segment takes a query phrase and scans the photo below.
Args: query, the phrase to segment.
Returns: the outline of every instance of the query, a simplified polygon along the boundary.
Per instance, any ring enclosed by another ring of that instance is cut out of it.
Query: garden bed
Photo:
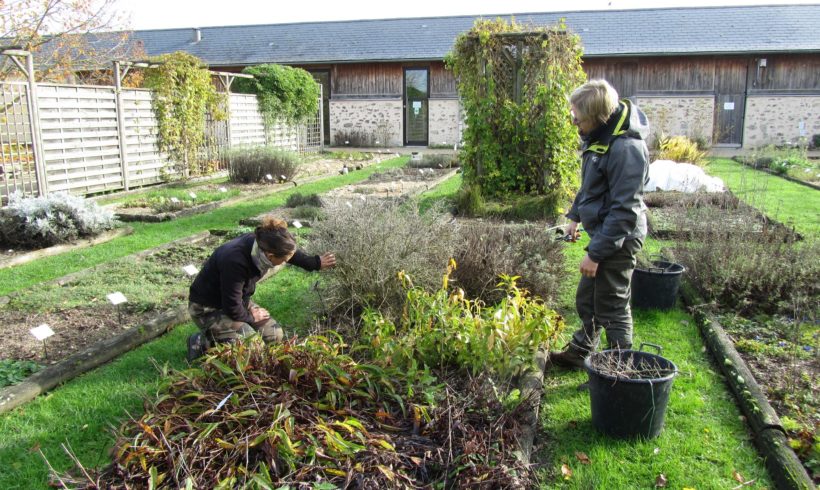
[[[181,268],[189,263],[198,267],[225,238],[196,236],[195,243],[185,240],[135,256],[129,257],[20,292],[5,298],[0,309],[0,322],[4,327],[4,337],[0,345],[0,359],[28,360],[43,364],[53,364],[95,343],[113,336],[150,318],[160,311],[187,302],[187,290],[191,280]],[[43,323],[48,324],[55,333],[44,344],[33,336],[29,330]],[[106,300],[106,295],[118,291],[123,292],[129,301],[118,308]]]
[[[349,160],[342,158],[313,158],[300,163],[295,176],[289,180],[272,175],[270,183],[239,184],[227,181],[206,182],[199,185],[185,186],[184,190],[174,191],[174,186],[167,186],[157,190],[148,191],[144,194],[157,196],[152,199],[140,199],[133,197],[108,205],[121,221],[135,221],[158,222],[172,220],[182,217],[206,212],[213,209],[251,199],[270,193],[277,192],[320,179],[336,175],[345,167],[352,171],[381,162],[382,158],[378,155],[366,160]],[[133,206],[134,201],[152,201],[151,206]],[[197,198],[201,199],[205,195],[208,202],[197,204]]]
[[[72,243],[58,245],[38,250],[17,250],[11,249],[0,251],[0,268],[6,268],[30,262],[41,258],[59,254],[72,250],[88,247],[104,243],[119,237],[132,234],[134,228],[126,227],[122,227],[110,231],[104,232],[97,236],[92,238],[78,240]]]

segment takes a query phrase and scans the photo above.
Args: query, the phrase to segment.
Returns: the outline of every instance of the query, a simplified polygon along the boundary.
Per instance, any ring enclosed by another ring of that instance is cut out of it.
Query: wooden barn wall
[[[456,81],[451,71],[447,70],[443,62],[434,62],[430,64],[430,98],[453,98],[458,97],[456,85]]]
[[[403,71],[401,63],[358,63],[354,64],[338,64],[333,66],[331,70],[331,82],[332,88],[331,99],[340,98],[401,98],[402,92]]]
[[[805,54],[801,55],[759,55],[751,58],[748,71],[748,93],[758,92],[762,93],[769,92],[793,92],[798,93],[806,91],[820,92],[820,54]],[[761,59],[765,59],[765,66],[761,66]]]
[[[668,94],[672,95],[724,93],[783,92],[799,93],[820,91],[820,54],[795,55],[723,56],[693,57],[681,59],[661,57],[610,59],[593,58],[584,60],[583,67],[589,78],[603,78],[609,80],[622,96],[627,97],[640,94]],[[766,58],[766,67],[757,67],[761,58]]]

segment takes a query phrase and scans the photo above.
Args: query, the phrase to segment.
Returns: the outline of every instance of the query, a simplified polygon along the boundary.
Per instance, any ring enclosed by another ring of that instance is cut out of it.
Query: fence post
[[[35,78],[33,54],[26,52],[26,72],[28,83],[28,105],[33,151],[35,163],[35,171],[38,187],[38,195],[43,196],[48,195],[48,187],[40,125],[40,120],[37,90],[37,84]]]
[[[324,96],[323,93],[323,86],[319,83],[319,125],[320,131],[319,138],[320,148],[320,152],[324,152],[324,124],[323,101]]]
[[[125,133],[122,91],[122,79],[120,65],[120,61],[114,61],[115,91],[115,102],[117,118],[117,130],[121,163],[124,191],[130,190],[129,172],[127,158],[127,142]]]

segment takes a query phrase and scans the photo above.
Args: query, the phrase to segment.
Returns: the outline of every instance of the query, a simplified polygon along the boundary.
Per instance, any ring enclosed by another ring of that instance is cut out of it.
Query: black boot
[[[549,362],[553,365],[570,369],[584,370],[584,361],[588,353],[570,344],[565,350],[558,352],[550,352]]]
[[[210,346],[206,337],[202,332],[198,332],[188,337],[187,342],[187,354],[186,356],[189,363],[203,356]]]

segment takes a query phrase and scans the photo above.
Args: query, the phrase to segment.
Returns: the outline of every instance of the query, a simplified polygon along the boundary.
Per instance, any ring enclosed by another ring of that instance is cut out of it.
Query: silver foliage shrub
[[[457,241],[457,226],[450,216],[436,209],[421,214],[415,202],[400,204],[395,202],[353,199],[339,203],[326,203],[327,218],[317,222],[311,235],[312,249],[333,251],[337,257],[337,264],[329,276],[328,295],[324,298],[329,310],[336,314],[358,314],[367,306],[379,309],[385,314],[394,315],[400,313],[405,295],[397,278],[397,273],[403,270],[409,275],[415,285],[432,290],[439,287],[449,259],[455,256]]]
[[[8,206],[0,212],[0,242],[4,247],[25,248],[42,248],[72,241],[78,238],[93,236],[115,227],[116,221],[112,212],[80,197],[60,192],[40,197],[26,197],[16,192],[9,196]]]
[[[266,146],[247,146],[229,149],[222,156],[229,161],[229,178],[231,182],[246,183],[257,183],[266,181],[266,176],[270,175],[274,181],[285,180],[291,180],[295,175],[300,162],[298,154],[288,151]]]

